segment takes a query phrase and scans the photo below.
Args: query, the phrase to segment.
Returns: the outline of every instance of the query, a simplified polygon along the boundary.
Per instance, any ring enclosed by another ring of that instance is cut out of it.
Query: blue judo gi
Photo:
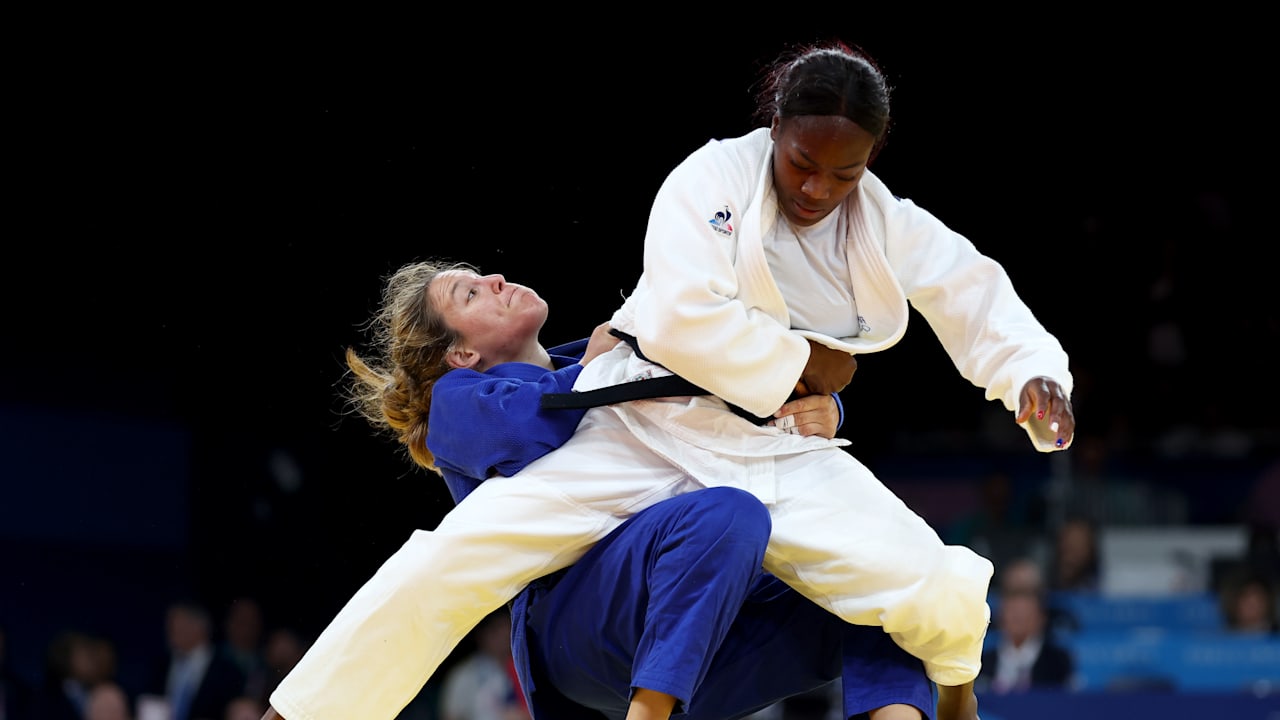
[[[936,700],[921,661],[902,650],[880,628],[850,625],[761,569],[771,525],[768,510],[755,496],[734,488],[709,488],[666,500],[633,515],[569,567],[533,582],[512,601],[512,648],[521,685],[535,720],[624,719],[633,687],[645,687],[678,697],[677,711],[691,720],[732,720],[842,677],[845,717],[855,717],[892,702],[914,705],[932,719]],[[556,371],[524,363],[505,363],[484,373],[455,369],[441,378],[433,390],[433,407],[448,407],[448,413],[433,413],[428,443],[456,503],[494,472],[509,476],[571,437],[585,409],[539,410],[542,393],[570,391],[582,367],[576,363],[586,346],[586,340],[550,349]]]

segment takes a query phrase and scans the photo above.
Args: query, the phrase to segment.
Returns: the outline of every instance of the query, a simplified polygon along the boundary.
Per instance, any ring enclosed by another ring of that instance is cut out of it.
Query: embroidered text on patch
[[[733,235],[733,228],[730,222],[731,214],[727,206],[722,210],[716,212],[709,222],[713,229],[718,233],[729,236]]]

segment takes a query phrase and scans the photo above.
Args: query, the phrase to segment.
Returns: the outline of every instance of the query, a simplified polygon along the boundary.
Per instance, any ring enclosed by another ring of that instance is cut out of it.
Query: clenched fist
[[[811,393],[823,395],[842,391],[850,382],[857,367],[857,362],[854,356],[846,352],[835,350],[809,339],[810,355],[799,382]]]

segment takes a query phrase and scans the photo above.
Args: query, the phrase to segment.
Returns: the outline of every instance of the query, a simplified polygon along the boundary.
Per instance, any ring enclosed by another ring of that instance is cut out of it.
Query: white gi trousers
[[[990,614],[986,600],[993,564],[965,547],[944,545],[935,531],[844,449],[834,445],[783,455],[731,456],[684,446],[665,428],[651,427],[635,409],[655,400],[589,409],[576,433],[563,447],[537,460],[515,476],[490,478],[446,515],[434,531],[417,531],[355,594],[270,697],[273,707],[288,720],[392,720],[414,697],[448,655],[486,615],[511,600],[529,581],[572,563],[631,514],[674,495],[710,485],[738,485],[769,504],[773,526],[764,567],[825,608],[854,624],[882,626],[904,649],[923,660],[929,677],[942,685],[959,685],[976,678]],[[669,439],[665,448],[642,441],[651,431]],[[751,424],[722,409],[723,422]]]

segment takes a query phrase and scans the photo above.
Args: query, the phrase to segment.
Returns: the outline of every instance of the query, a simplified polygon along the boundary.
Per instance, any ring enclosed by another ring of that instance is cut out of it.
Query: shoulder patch
[[[713,229],[717,232],[724,235],[733,235],[733,228],[730,222],[731,213],[726,205],[723,209],[714,213],[709,222]]]

